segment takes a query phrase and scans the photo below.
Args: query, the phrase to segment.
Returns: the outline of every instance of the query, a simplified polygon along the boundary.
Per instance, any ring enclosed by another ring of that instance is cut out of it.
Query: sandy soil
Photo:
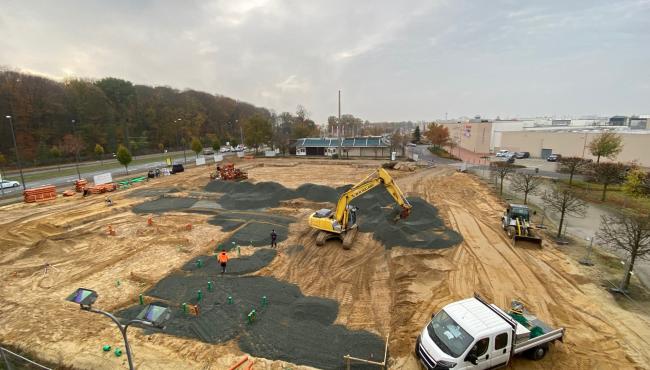
[[[446,250],[386,249],[368,234],[360,234],[353,249],[345,252],[335,243],[318,248],[306,223],[292,224],[288,240],[281,243],[279,256],[258,274],[269,275],[298,284],[304,294],[333,298],[341,303],[337,323],[390,337],[391,369],[419,369],[413,353],[416,336],[433,312],[452,301],[479,293],[505,308],[513,298],[525,302],[529,309],[551,324],[568,328],[565,342],[555,344],[545,359],[536,363],[518,358],[509,368],[520,369],[643,369],[650,360],[650,318],[624,309],[575,263],[546,241],[543,249],[512,247],[498,225],[503,206],[477,179],[441,167],[409,173],[395,173],[399,184],[408,194],[417,194],[439,208],[447,224],[463,235],[464,243]],[[215,244],[231,235],[207,223],[207,215],[172,213],[154,217],[154,227],[146,226],[146,216],[133,214],[130,207],[147,199],[128,196],[136,188],[111,195],[117,205],[106,208],[101,197],[62,199],[42,204],[18,204],[1,208],[0,232],[0,342],[28,351],[47,362],[83,368],[110,369],[126,365],[126,359],[101,352],[102,344],[121,345],[118,332],[108,320],[85,312],[62,300],[79,286],[94,289],[101,294],[96,306],[112,311],[135,303],[139,294],[195,256],[212,252]],[[244,355],[232,342],[215,345],[159,334],[145,336],[139,328],[129,329],[137,368],[224,369]],[[277,181],[290,188],[308,182],[336,187],[362,179],[378,162],[347,162],[336,166],[326,162],[266,160],[242,163],[252,181]],[[143,185],[139,189],[176,187],[190,196],[208,182],[208,169],[192,169],[184,174],[162,178]],[[294,200],[276,212],[306,215],[316,205]],[[291,364],[256,358],[256,369],[282,369]],[[118,235],[108,237],[106,230],[110,223]],[[185,230],[186,223],[192,223],[192,230]],[[291,248],[300,243],[304,249]],[[45,274],[45,264],[52,265]]]

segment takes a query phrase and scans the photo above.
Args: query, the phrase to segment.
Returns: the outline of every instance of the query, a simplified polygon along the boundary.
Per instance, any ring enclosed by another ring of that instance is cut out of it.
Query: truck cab
[[[541,359],[548,349],[548,343],[563,337],[564,329],[552,329],[532,315],[525,313],[535,327],[533,332],[493,304],[488,304],[479,297],[470,298],[449,304],[433,316],[431,320],[418,336],[415,349],[416,355],[427,369],[452,369],[456,370],[473,369],[491,369],[506,366],[513,355],[526,352],[533,359]]]

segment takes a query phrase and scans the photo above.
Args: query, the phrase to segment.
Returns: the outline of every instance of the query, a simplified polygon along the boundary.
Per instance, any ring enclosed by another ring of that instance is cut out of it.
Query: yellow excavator
[[[357,219],[356,213],[358,208],[350,204],[353,200],[374,188],[382,184],[401,208],[396,220],[405,218],[409,216],[412,206],[387,171],[383,168],[379,168],[368,176],[341,195],[334,210],[326,209],[322,209],[311,214],[309,218],[309,225],[318,231],[316,239],[316,244],[321,247],[328,239],[337,238],[341,240],[344,249],[350,249],[350,248],[358,230]]]

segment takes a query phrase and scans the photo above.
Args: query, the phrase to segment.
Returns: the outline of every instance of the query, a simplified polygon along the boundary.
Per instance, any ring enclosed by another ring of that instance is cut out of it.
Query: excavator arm
[[[376,172],[374,172],[341,195],[337,203],[334,217],[346,230],[349,219],[349,204],[356,198],[376,187],[383,184],[388,192],[402,209],[400,213],[400,218],[405,218],[409,216],[412,206],[387,171],[380,167]]]

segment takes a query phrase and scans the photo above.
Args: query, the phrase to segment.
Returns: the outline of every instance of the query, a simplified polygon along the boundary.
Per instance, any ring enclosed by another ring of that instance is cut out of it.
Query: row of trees
[[[630,281],[631,273],[637,260],[650,258],[650,212],[627,209],[617,211],[610,215],[603,215],[596,236],[600,244],[625,252],[629,257],[625,271],[618,288],[621,291],[627,291]],[[542,199],[547,209],[559,214],[557,237],[561,237],[567,216],[584,217],[586,213],[587,207],[580,189],[558,181],[553,181],[548,190],[544,192]],[[511,181],[511,188],[514,192],[522,194],[526,205],[529,195],[538,194],[545,181],[533,171],[527,170],[521,170],[517,171],[515,166],[506,162],[494,162],[491,167],[493,175],[501,181],[501,194],[503,190],[503,180],[509,177]],[[620,174],[622,172],[620,163],[598,163],[592,164],[585,161],[584,167],[590,165],[596,172],[602,172],[601,176],[610,172]],[[648,175],[633,169],[628,175],[639,178]],[[578,160],[566,158],[565,166],[574,165]]]
[[[193,138],[199,138],[204,145],[211,145],[216,138],[223,141],[236,140],[244,126],[254,115],[266,120],[272,119],[272,113],[266,109],[226,97],[192,90],[180,91],[169,87],[137,85],[125,80],[114,78],[105,78],[100,80],[72,79],[62,82],[9,70],[0,70],[0,114],[12,116],[21,157],[28,163],[46,163],[51,157],[72,156],[78,147],[81,155],[86,157],[107,152],[115,152],[121,143],[133,153],[153,151],[179,147]],[[9,125],[3,122],[0,126],[0,153],[14,152]],[[7,159],[13,160],[14,155],[6,155]]]

